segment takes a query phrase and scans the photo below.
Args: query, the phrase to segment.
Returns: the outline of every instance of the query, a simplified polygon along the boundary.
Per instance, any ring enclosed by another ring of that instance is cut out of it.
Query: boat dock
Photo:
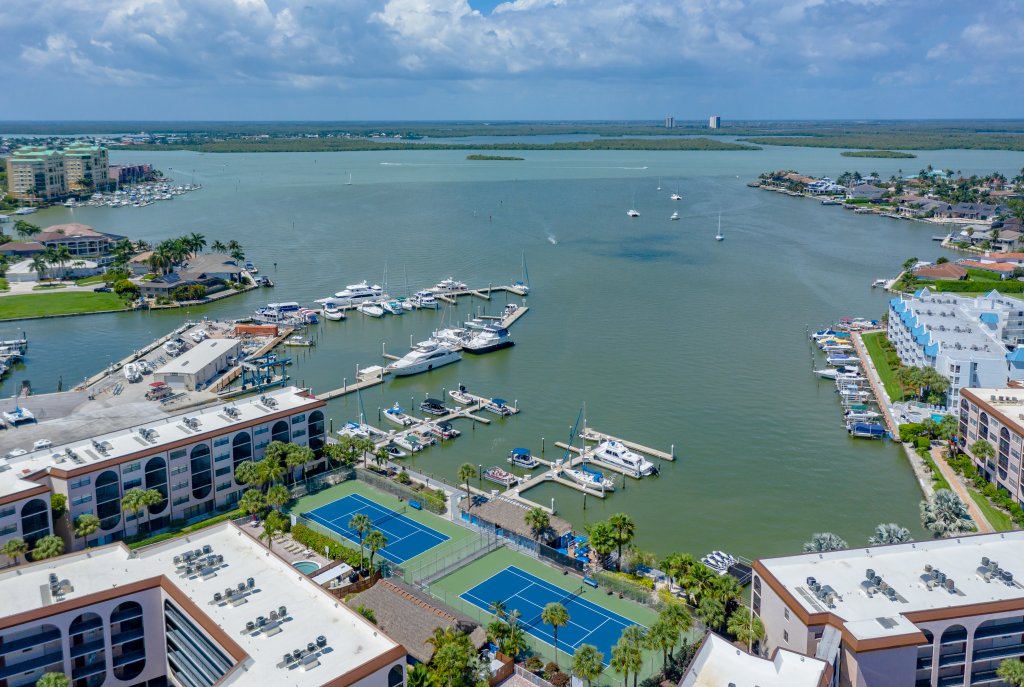
[[[616,466],[600,461],[596,461],[592,458],[593,452],[588,450],[584,453],[583,449],[568,445],[562,442],[555,442],[556,447],[573,452],[578,457],[582,458],[582,460],[573,459],[567,467],[575,467],[584,462],[589,462],[594,464],[600,466],[601,470],[608,470],[622,475],[631,477],[638,480],[643,477],[638,477],[634,474]]]
[[[602,433],[592,429],[586,429],[583,434],[583,440],[593,442],[599,442],[612,440],[620,443],[632,450],[668,461],[675,461],[674,444],[670,452],[666,452],[630,441],[608,434]]]
[[[316,396],[318,400],[326,401],[341,397],[364,389],[382,384],[387,374],[386,370],[381,367],[377,366],[358,371],[357,381],[350,384],[345,379],[342,387],[325,392]]]

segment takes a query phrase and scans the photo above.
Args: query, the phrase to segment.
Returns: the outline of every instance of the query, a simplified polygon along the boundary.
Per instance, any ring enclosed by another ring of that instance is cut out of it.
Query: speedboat
[[[416,419],[406,414],[400,405],[396,402],[392,407],[385,410],[382,416],[387,420],[401,427],[408,427],[416,423]]]
[[[189,337],[196,343],[200,343],[206,339],[209,338],[208,334],[205,330],[201,329],[190,333]]]
[[[123,373],[128,382],[133,383],[141,381],[142,375],[135,363],[129,363],[124,366]]]
[[[299,335],[294,335],[285,340],[284,344],[287,346],[306,347],[312,347],[316,344],[312,339],[306,338]]]
[[[841,365],[837,367],[813,370],[815,374],[822,378],[835,380],[840,378],[849,379],[856,379],[861,377],[860,370],[858,367],[854,366]]]
[[[670,195],[670,200],[674,201],[678,201],[682,200],[682,196],[676,192],[675,192]]]
[[[327,320],[336,321],[344,320],[346,317],[345,313],[338,307],[338,305],[332,302],[333,303],[325,303],[320,311],[322,316]]]
[[[485,329],[488,325],[487,321],[478,317],[472,319],[465,322],[466,329],[473,330],[481,330]]]
[[[604,477],[601,473],[580,469],[564,469],[563,472],[574,481],[586,487],[603,491],[614,491],[614,483],[609,479]]]
[[[656,466],[641,455],[630,450],[619,441],[608,440],[601,443],[590,452],[590,458],[595,461],[604,463],[625,471],[635,477],[646,476],[656,472]]]
[[[350,421],[346,423],[338,432],[338,436],[346,436],[363,439],[371,438],[371,433],[367,425]]]
[[[385,311],[381,305],[371,302],[364,302],[358,306],[358,310],[365,315],[376,318],[384,317]]]
[[[424,290],[416,293],[410,297],[409,301],[418,308],[427,309],[436,309],[440,306],[432,291]]]
[[[177,339],[165,342],[163,345],[163,349],[169,356],[175,357],[181,353],[181,344]]]
[[[864,409],[849,409],[844,414],[844,419],[848,422],[860,422],[876,420],[880,418],[881,414],[877,412]]]
[[[404,309],[400,301],[394,300],[389,300],[383,301],[378,304],[387,312],[391,314],[398,315],[404,314]]]
[[[720,551],[713,551],[713,552],[701,558],[701,562],[713,570],[719,575],[723,575],[727,574],[731,566],[737,562],[734,556]]]
[[[519,482],[519,477],[497,466],[493,466],[484,471],[482,474],[483,479],[508,487],[515,485]]]
[[[319,322],[318,316],[316,311],[306,308],[301,308],[299,311],[299,316],[301,321],[307,324],[318,324]]]
[[[507,404],[505,400],[499,398],[495,398],[483,403],[483,409],[494,414],[501,416],[508,416],[517,412],[517,410]]]
[[[406,376],[428,371],[461,360],[460,352],[449,346],[432,340],[428,340],[417,344],[411,351],[397,361],[387,366],[386,370],[397,376]]]
[[[52,441],[45,439],[41,439],[34,442],[33,447],[33,451],[39,450],[43,450],[48,449],[52,447]]]
[[[390,458],[402,458],[408,455],[408,453],[400,448],[398,445],[392,442],[386,446],[386,452]]]
[[[251,274],[257,274],[259,271],[252,261],[245,261],[245,269]]]
[[[838,392],[844,400],[857,401],[863,401],[871,398],[871,393],[868,391],[860,389],[854,386],[850,386],[838,390]]]
[[[636,210],[632,208],[626,212],[627,216],[631,218],[638,218],[641,214]]]
[[[851,338],[849,333],[839,331],[832,328],[827,328],[825,329],[816,331],[810,334],[810,338],[819,341],[828,338]]]
[[[829,365],[840,366],[858,365],[860,363],[860,359],[856,356],[847,355],[846,354],[837,353],[828,355],[826,361]]]
[[[515,344],[510,337],[509,332],[506,328],[488,325],[476,334],[468,341],[464,343],[462,347],[465,352],[473,354],[481,354],[490,352],[513,346]]]
[[[427,398],[421,403],[419,407],[422,412],[432,415],[442,416],[448,413],[449,409],[445,406],[443,401],[433,398]]]
[[[680,216],[678,212],[677,211],[672,213],[669,218],[671,220],[679,220]]]
[[[450,277],[449,277],[436,284],[433,290],[436,293],[445,293],[465,291],[468,289],[467,283],[457,281]]]
[[[529,449],[523,448],[513,448],[510,452],[507,460],[511,465],[525,469],[532,469],[540,466],[540,461],[530,453]]]
[[[848,353],[854,350],[854,346],[847,344],[831,343],[819,346],[821,350],[827,353]]]
[[[458,403],[464,405],[472,405],[476,403],[476,399],[468,393],[466,387],[460,384],[458,388],[449,391],[448,393],[451,398]]]

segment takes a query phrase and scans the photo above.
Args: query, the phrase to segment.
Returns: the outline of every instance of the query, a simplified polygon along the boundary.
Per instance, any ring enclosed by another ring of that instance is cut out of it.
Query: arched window
[[[157,515],[164,511],[168,502],[167,476],[166,461],[161,457],[157,456],[152,458],[146,463],[145,472],[145,483],[147,489],[156,489],[163,497],[162,501],[148,508],[150,515]]]
[[[310,413],[308,419],[308,441],[309,447],[315,451],[323,447],[324,443],[324,434],[325,430],[324,423],[324,416],[322,412],[318,410]]]
[[[233,471],[237,469],[239,464],[252,458],[253,451],[251,435],[247,432],[240,432],[233,438],[232,449],[232,455]],[[236,479],[236,484],[242,485],[242,482]]]
[[[989,416],[985,412],[981,412],[979,416],[979,439],[987,439],[989,432],[988,424],[989,420]]]
[[[44,499],[33,499],[24,504],[21,510],[21,518],[22,537],[31,549],[37,540],[50,534],[49,506]]]
[[[115,471],[109,470],[100,474],[95,483],[95,491],[96,513],[101,522],[101,529],[106,531],[115,528],[121,521],[121,505],[120,478]]]
[[[402,665],[395,665],[390,670],[388,674],[388,687],[400,687],[404,682],[404,673]]]
[[[192,448],[190,456],[190,463],[192,494],[194,499],[204,499],[212,492],[211,451],[208,444],[199,444]]]
[[[275,423],[272,428],[271,433],[271,441],[278,441],[286,443],[290,442],[290,436],[289,425],[287,421],[282,420]]]
[[[145,667],[146,660],[142,606],[138,602],[128,601],[118,605],[110,615],[111,651],[115,677],[120,680],[131,680],[140,675]]]
[[[72,658],[72,666],[75,673],[88,670],[91,674],[95,668],[103,667],[101,671],[88,676],[83,684],[96,685],[102,684],[106,678],[106,648],[104,638],[104,621],[98,614],[91,612],[86,612],[75,618],[71,623],[68,630],[69,640]]]
[[[1007,470],[1009,457],[1010,445],[1010,433],[1006,427],[1002,427],[999,432],[998,453],[998,463],[1001,470]]]
[[[946,667],[943,674],[942,681],[945,686],[964,685],[964,656],[967,639],[967,631],[963,625],[952,625],[944,630],[941,636],[939,651],[939,662],[940,666],[949,661],[953,661],[952,665]]]

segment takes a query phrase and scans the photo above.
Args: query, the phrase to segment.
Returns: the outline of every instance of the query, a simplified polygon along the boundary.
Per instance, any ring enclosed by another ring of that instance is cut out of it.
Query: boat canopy
[[[428,398],[423,402],[426,404],[436,406],[442,406],[445,404],[441,400],[433,398]]]
[[[490,399],[493,403],[499,406],[503,406],[507,404],[507,402],[503,399],[497,398]]]
[[[526,448],[513,448],[511,452],[513,455],[520,456],[530,456],[530,451]]]
[[[1011,362],[1024,362],[1024,348],[1019,348],[1011,352],[1006,355],[1006,359]]]

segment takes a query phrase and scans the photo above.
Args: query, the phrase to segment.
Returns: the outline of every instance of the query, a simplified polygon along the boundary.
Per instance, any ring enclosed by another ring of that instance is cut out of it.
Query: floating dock
[[[364,389],[382,384],[387,374],[386,370],[381,367],[375,367],[360,371],[357,381],[350,384],[346,383],[341,387],[315,396],[319,400],[326,401],[344,396]]]
[[[675,461],[674,448],[674,444],[671,452],[666,452],[650,447],[597,431],[593,429],[586,429],[583,434],[583,440],[593,442],[599,442],[612,440],[620,443],[632,450],[668,461]]]

